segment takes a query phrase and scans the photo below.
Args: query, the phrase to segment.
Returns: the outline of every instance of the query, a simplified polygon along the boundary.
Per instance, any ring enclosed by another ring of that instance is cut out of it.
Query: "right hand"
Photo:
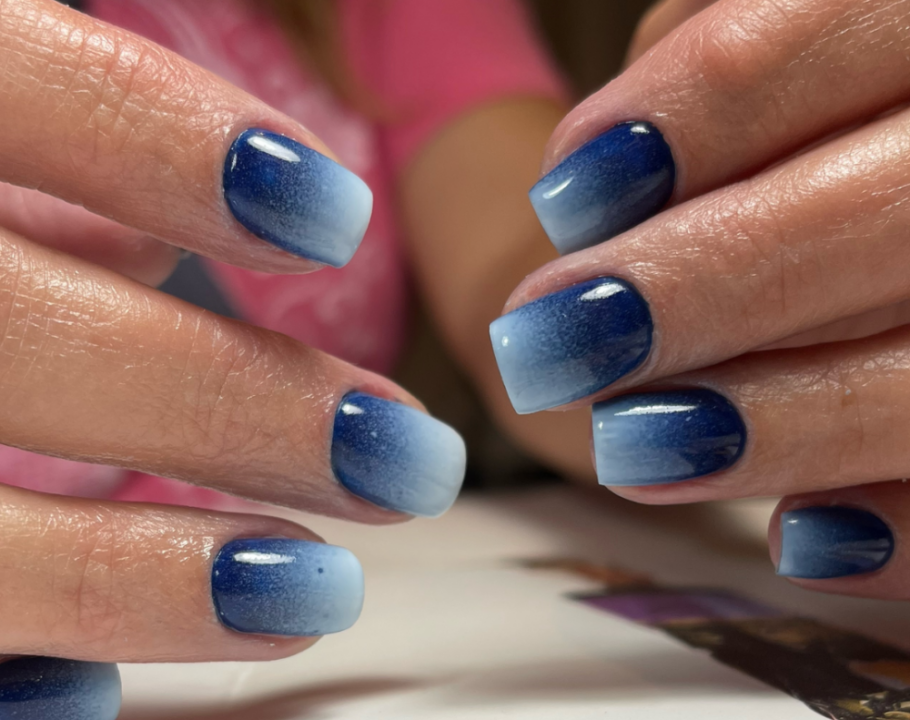
[[[346,262],[364,234],[372,198],[364,183],[327,157],[328,150],[304,128],[202,69],[134,35],[90,19],[49,0],[6,0],[0,14],[0,119],[0,206],[0,302],[4,331],[0,344],[0,442],[39,453],[124,467],[188,481],[255,500],[376,524],[444,512],[458,493],[464,469],[464,446],[455,431],[425,415],[419,403],[393,383],[271,332],[213,315],[135,282],[155,283],[168,274],[182,248],[257,271],[295,273]],[[308,530],[277,519],[47,496],[0,487],[0,572],[0,653],[102,661],[268,660],[301,651],[322,633],[342,630],[356,619],[362,599],[362,573],[351,553],[325,545]],[[67,711],[86,705],[86,719],[107,720],[115,716],[116,670],[92,665],[21,659],[0,663],[0,704],[20,700],[39,675],[63,685]]]

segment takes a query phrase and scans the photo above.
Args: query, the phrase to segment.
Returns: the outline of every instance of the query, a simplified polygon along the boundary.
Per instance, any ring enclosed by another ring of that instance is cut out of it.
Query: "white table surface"
[[[320,518],[290,515],[332,542],[350,548],[361,558],[367,575],[367,600],[362,618],[352,631],[325,638],[305,654],[273,663],[121,666],[124,683],[124,720],[354,720],[389,719],[552,720],[669,718],[709,720],[807,720],[820,717],[797,702],[657,632],[566,599],[567,592],[596,589],[597,585],[567,574],[527,570],[513,561],[539,557],[578,557],[646,572],[662,583],[730,588],[772,605],[825,620],[892,642],[906,634],[908,611],[902,604],[817,595],[800,590],[774,575],[764,543],[765,527],[773,504],[763,501],[677,508],[644,508],[616,499],[604,491],[584,491],[561,486],[489,497],[466,497],[444,518],[376,529]]]

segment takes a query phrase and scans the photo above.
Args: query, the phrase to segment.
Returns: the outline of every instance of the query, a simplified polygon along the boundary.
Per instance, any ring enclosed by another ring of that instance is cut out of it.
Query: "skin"
[[[909,516],[881,480],[910,475],[910,457],[897,441],[908,429],[907,330],[862,339],[902,322],[910,296],[902,171],[910,123],[898,107],[910,90],[905,59],[907,2],[749,2],[722,0],[712,5],[665,3],[639,34],[629,70],[567,116],[557,104],[521,97],[476,110],[447,127],[405,170],[400,197],[417,277],[444,335],[505,428],[538,457],[576,477],[589,477],[589,403],[649,383],[714,386],[739,404],[755,442],[728,474],[678,487],[623,490],[632,499],[655,503],[813,490],[812,502],[837,501],[845,491],[887,518],[899,540],[893,567],[904,561],[899,535]],[[28,111],[5,114],[0,141],[0,180],[11,184],[0,212],[0,309],[5,327],[0,352],[0,441],[27,449],[181,478],[251,498],[377,524],[403,520],[345,493],[333,479],[327,460],[334,407],[352,388],[421,407],[396,385],[275,334],[214,316],[147,288],[168,272],[178,247],[263,272],[306,272],[317,268],[255,239],[234,221],[219,196],[221,164],[231,139],[248,126],[268,128],[330,154],[308,131],[223,81],[144,41],[43,0],[3,0],[0,6],[0,56],[9,72],[0,88],[0,104]],[[218,624],[207,595],[213,550],[234,537],[313,537],[297,526],[257,517],[46,498],[26,491],[3,490],[6,589],[0,595],[6,653],[65,655],[94,660],[269,659],[301,650],[313,642],[236,635]],[[628,278],[648,297],[658,329],[652,357],[634,376],[568,410],[518,418],[510,408],[493,362],[486,325],[502,311],[584,279],[610,274]],[[627,118],[655,121],[666,132],[680,167],[672,208],[617,239],[558,260],[526,201],[543,151],[545,172],[585,140]],[[809,583],[814,589],[905,598],[910,587],[891,569],[867,578]],[[89,216],[53,198],[84,206]],[[812,422],[823,411],[831,424]]]
[[[655,323],[654,347],[640,369],[597,394],[561,409],[575,410],[626,392],[698,386],[716,390],[736,404],[749,430],[749,446],[739,462],[726,472],[675,485],[614,489],[629,499],[655,504],[786,494],[781,506],[847,504],[867,508],[887,521],[895,537],[896,553],[885,570],[851,579],[800,582],[811,589],[876,597],[910,597],[901,540],[910,521],[890,479],[910,477],[910,457],[903,441],[910,429],[910,354],[907,213],[906,155],[910,146],[908,3],[872,0],[862,3],[823,0],[682,2],[664,2],[649,15],[637,37],[628,70],[569,113],[549,140],[543,165],[544,174],[579,146],[621,121],[647,120],[660,127],[674,151],[679,179],[668,209],[625,234],[543,266],[523,280],[505,303],[506,311],[576,283],[607,275],[629,280],[648,301]],[[779,515],[770,527],[773,559],[779,554]],[[554,442],[543,433],[537,455],[545,456]]]
[[[3,113],[0,152],[0,236],[0,443],[61,457],[105,463],[185,480],[250,498],[366,523],[385,524],[407,519],[351,495],[336,481],[329,463],[335,408],[352,389],[424,409],[417,400],[391,382],[279,335],[211,314],[148,288],[167,276],[183,249],[265,272],[300,273],[319,269],[314,263],[286,254],[251,235],[231,216],[221,194],[222,165],[231,140],[248,127],[268,128],[331,155],[306,129],[207,72],[150,43],[47,0],[1,0],[0,11],[1,106],[18,110]],[[96,661],[267,660],[303,650],[315,641],[239,634],[220,625],[211,600],[211,565],[217,550],[234,538],[277,537],[319,540],[308,531],[290,523],[260,517],[78,500],[0,487],[4,587],[0,592],[2,653],[57,656]]]

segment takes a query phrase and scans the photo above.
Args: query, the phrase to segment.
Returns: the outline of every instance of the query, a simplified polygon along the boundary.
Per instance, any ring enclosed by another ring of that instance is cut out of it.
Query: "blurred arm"
[[[541,228],[527,198],[528,189],[537,181],[544,146],[567,109],[554,101],[530,98],[501,101],[475,110],[455,120],[422,149],[403,171],[400,190],[403,216],[413,268],[432,315],[450,350],[480,390],[489,409],[503,429],[530,454],[548,466],[575,478],[594,478],[590,454],[590,411],[547,412],[521,417],[514,412],[503,387],[490,344],[488,324],[500,315],[509,293],[531,271],[558,256]]]

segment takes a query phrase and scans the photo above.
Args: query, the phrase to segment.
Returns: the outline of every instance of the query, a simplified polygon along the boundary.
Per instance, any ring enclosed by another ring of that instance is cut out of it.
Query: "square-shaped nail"
[[[653,328],[650,312],[644,299],[628,282],[614,278],[601,278],[576,285],[533,301],[492,322],[490,329],[494,352],[505,385],[515,410],[522,415],[562,405],[595,393],[631,372],[643,363],[651,348]]]
[[[361,179],[339,164],[318,152],[284,136],[260,129],[251,129],[242,133],[231,145],[224,165],[223,188],[226,201],[235,218],[254,235],[275,245],[287,252],[335,267],[344,266],[355,253],[367,229],[372,211],[372,192]]]
[[[625,395],[593,405],[593,438],[599,483],[606,486],[635,486],[673,483],[705,476],[731,467],[742,455],[746,438],[746,429],[738,410],[723,396],[707,389],[689,389],[674,391]]]
[[[662,210],[672,195],[676,176],[675,165],[670,147],[655,126],[646,122],[631,122],[618,125],[590,141],[571,154],[537,183],[530,192],[531,202],[545,231],[560,253],[567,254],[598,244],[632,228]]]
[[[291,636],[318,636],[346,630],[355,623],[361,612],[364,596],[364,578],[360,564],[354,555],[346,549],[317,542],[278,538],[236,539],[223,547],[215,559],[212,571],[212,597],[218,617],[225,626],[239,632]]]
[[[119,671],[116,664],[77,661],[57,658],[36,656],[14,658],[0,663],[0,718],[23,720],[117,720],[121,705],[121,683]]]
[[[872,513],[857,508],[841,506],[804,507],[781,514],[781,549],[777,573],[783,576],[806,579],[829,579],[868,573],[882,568],[891,558],[894,548],[893,534],[885,522]]]
[[[362,393],[350,393],[344,397],[336,412],[331,453],[332,468],[339,482],[352,493],[384,508],[417,516],[435,517],[445,512],[455,501],[464,479],[466,464],[466,452],[463,440],[454,429],[424,413],[405,405]]]

